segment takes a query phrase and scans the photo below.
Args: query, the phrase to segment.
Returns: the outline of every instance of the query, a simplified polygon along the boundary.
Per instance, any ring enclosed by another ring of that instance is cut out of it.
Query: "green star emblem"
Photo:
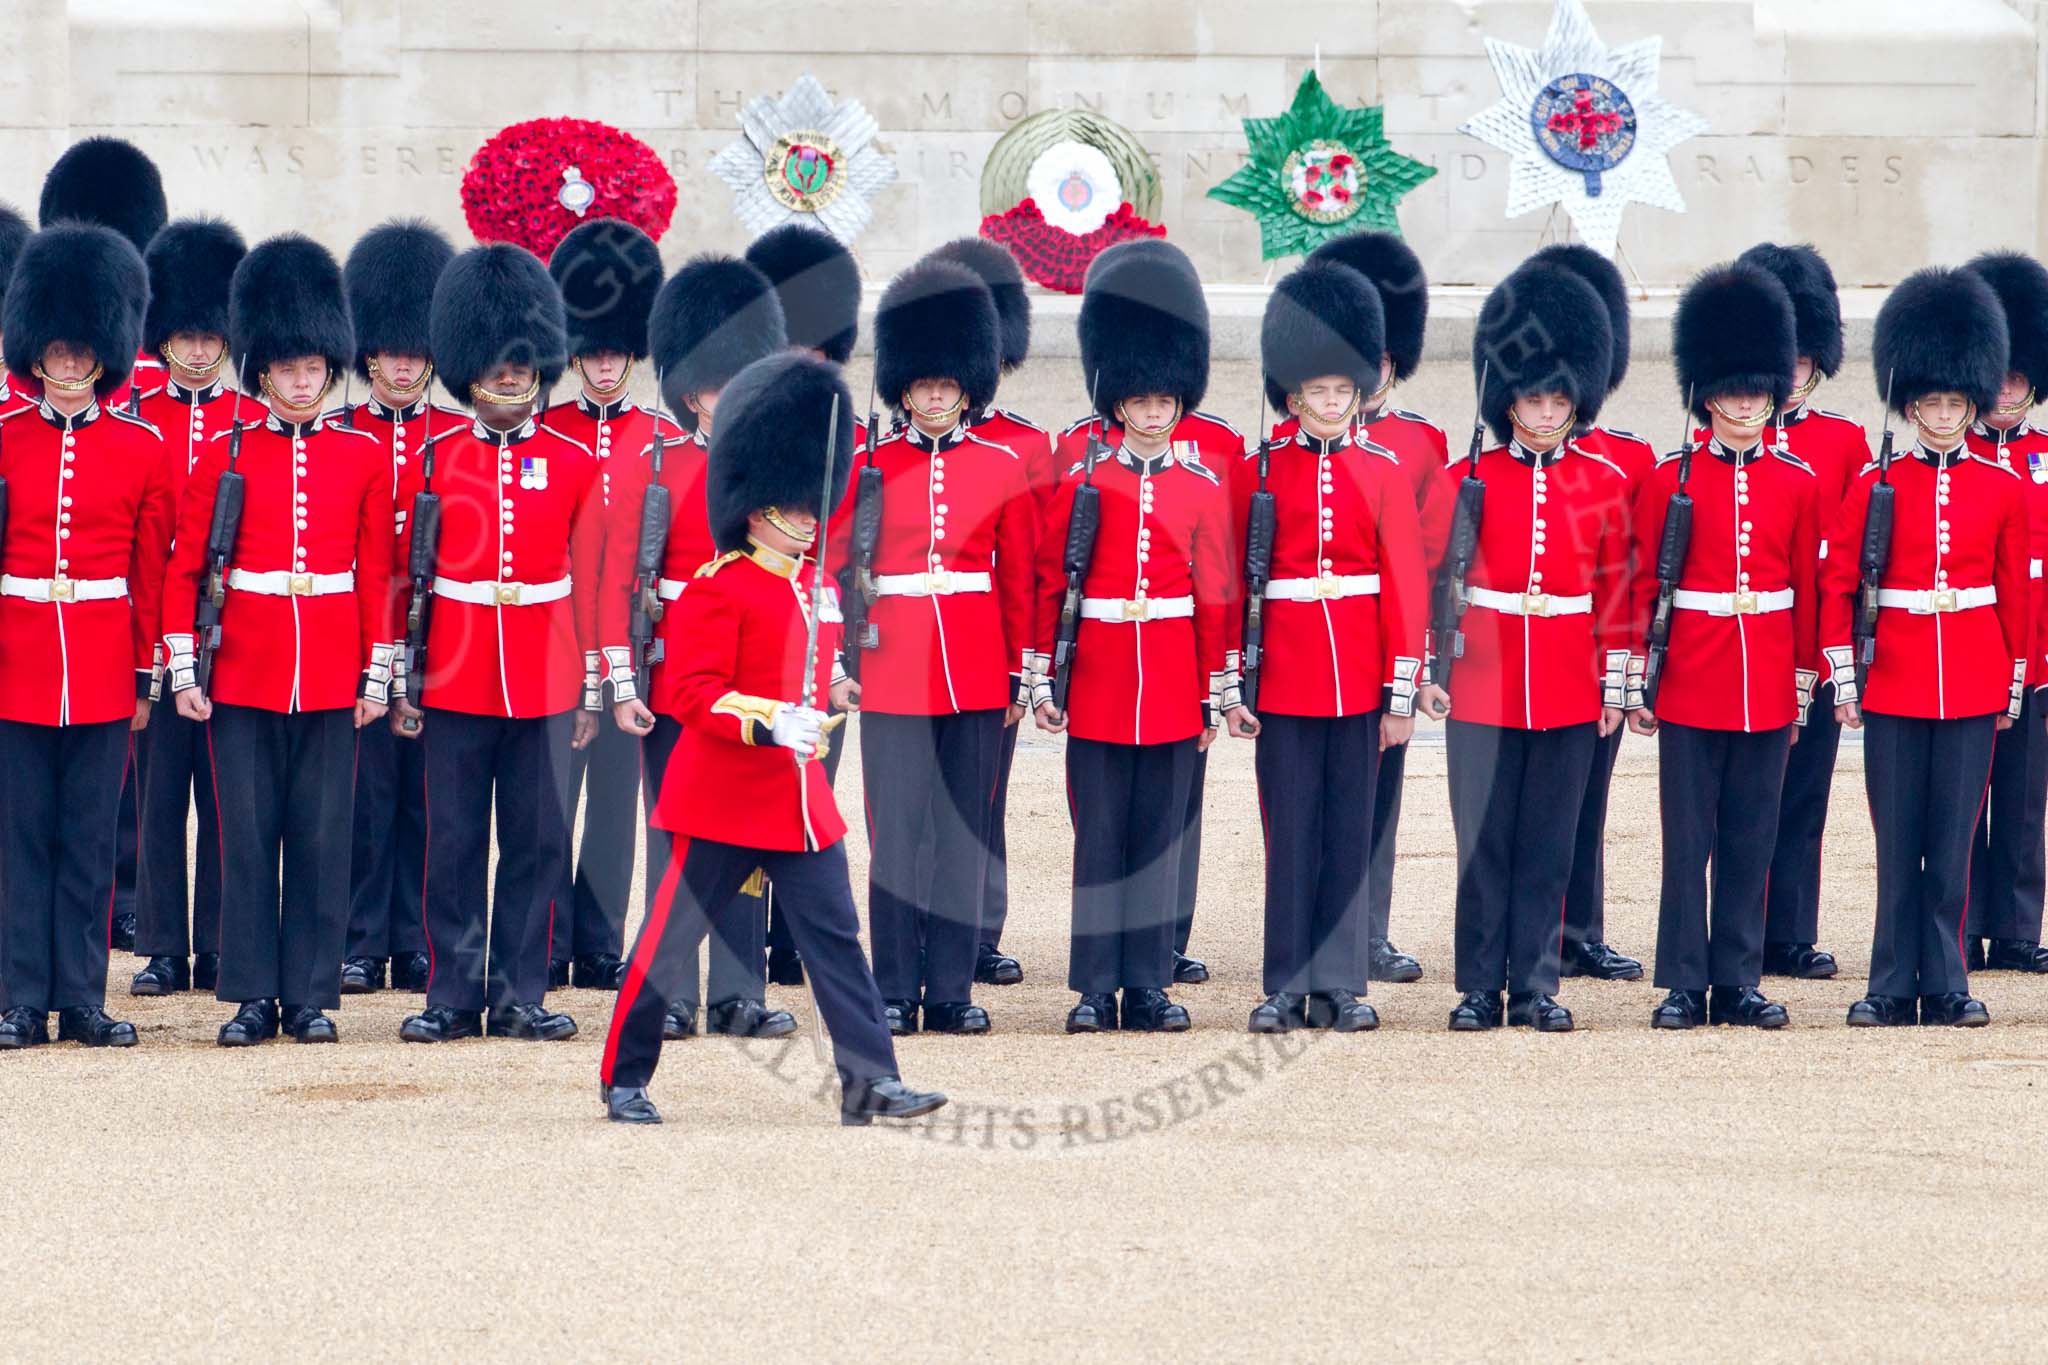
[[[1385,138],[1382,106],[1342,107],[1330,99],[1313,69],[1304,74],[1290,110],[1276,118],[1243,120],[1251,156],[1245,165],[1207,193],[1210,197],[1252,213],[1260,226],[1262,259],[1305,254],[1331,237],[1366,229],[1400,232],[1395,210],[1401,198],[1436,173],[1436,169],[1395,152]]]

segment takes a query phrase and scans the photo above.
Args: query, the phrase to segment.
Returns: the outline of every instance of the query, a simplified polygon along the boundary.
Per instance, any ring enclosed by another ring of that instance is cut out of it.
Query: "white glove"
[[[771,738],[775,745],[790,748],[803,757],[810,757],[817,752],[826,716],[824,712],[815,709],[786,705],[777,709],[771,724]]]

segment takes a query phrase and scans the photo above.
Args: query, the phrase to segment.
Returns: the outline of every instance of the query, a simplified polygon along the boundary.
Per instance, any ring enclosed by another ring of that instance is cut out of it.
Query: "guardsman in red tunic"
[[[1020,963],[999,948],[1009,909],[1007,866],[1007,792],[1018,739],[1024,728],[1021,724],[1006,726],[1002,733],[998,772],[989,822],[988,854],[982,902],[982,925],[974,976],[977,983],[996,985],[1018,984],[1024,976]],[[1001,376],[1008,376],[1025,362],[1030,350],[1031,308],[1022,271],[1006,247],[985,237],[966,237],[947,242],[929,254],[932,258],[951,261],[973,270],[989,289],[999,319]],[[972,435],[1014,452],[1022,459],[1040,523],[1059,479],[1054,435],[993,401],[964,418]]]
[[[1605,941],[1604,847],[1611,779],[1624,734],[1620,730],[1598,737],[1574,836],[1572,872],[1566,887],[1561,975],[1610,980],[1638,980],[1644,972],[1640,960],[1615,951]],[[1617,267],[1603,255],[1580,243],[1560,243],[1540,249],[1531,259],[1575,272],[1601,296],[1613,335],[1607,393],[1611,396],[1624,382],[1631,355],[1631,322],[1628,290]],[[1630,503],[1657,460],[1653,446],[1632,433],[1582,422],[1571,443],[1582,452],[1602,457],[1622,470]]]
[[[679,647],[680,600],[717,553],[707,518],[705,486],[708,449],[722,390],[742,368],[787,349],[781,306],[772,286],[756,267],[736,258],[705,254],[686,263],[658,292],[647,327],[663,401],[675,418],[646,449],[612,458],[598,626],[618,730],[640,739],[647,832],[647,902],[650,909],[672,852],[671,834],[651,823],[671,758],[683,732],[682,676],[668,662]],[[765,1007],[764,942],[766,916],[761,894],[745,893],[743,905],[722,916],[710,946],[708,1032],[759,1038],[783,1037],[797,1028],[791,1013]],[[659,485],[670,492],[670,523],[654,593],[662,605],[647,660],[635,660],[631,632],[636,557],[647,493],[655,486],[657,455]],[[664,1038],[693,1036],[700,995],[699,951],[692,946],[669,995]]]
[[[373,436],[384,457],[394,501],[400,481],[434,435],[468,425],[467,415],[431,403],[432,364],[427,320],[433,287],[455,252],[445,235],[420,219],[394,219],[369,230],[351,250],[342,270],[356,335],[355,369],[370,387],[369,400],[340,415],[341,423]],[[429,964],[422,907],[426,849],[424,772],[420,746],[402,743],[389,726],[371,726],[358,733],[351,868],[351,914],[341,978],[342,994],[372,993],[384,987],[387,965],[392,990],[424,992]]]
[[[1385,322],[1386,352],[1370,392],[1361,396],[1354,439],[1393,453],[1411,489],[1418,517],[1426,520],[1449,455],[1444,431],[1415,413],[1391,405],[1392,388],[1412,376],[1421,363],[1428,310],[1428,282],[1419,258],[1396,234],[1362,231],[1331,239],[1311,253],[1310,260],[1346,265],[1364,275],[1379,293]],[[1405,983],[1421,979],[1421,963],[1389,941],[1394,869],[1408,745],[1390,744],[1381,753],[1373,804],[1368,889],[1368,976],[1373,981]],[[1289,417],[1274,430],[1275,441],[1292,436],[1297,424]],[[1425,554],[1424,571],[1433,579],[1436,566]]]
[[[2041,943],[2048,847],[2044,847],[2044,814],[2048,814],[2048,725],[2043,724],[2041,705],[2027,694],[2015,725],[1997,736],[1986,804],[1974,841],[1965,949],[1971,969],[2048,973],[2048,950]],[[2002,463],[2020,477],[2027,510],[2031,617],[2037,624],[2029,671],[2036,683],[2048,681],[2039,622],[2048,619],[2048,581],[2040,572],[2048,550],[2048,435],[2026,421],[2048,379],[2048,270],[2031,257],[2001,251],[1980,256],[1967,267],[1982,277],[2001,298],[2010,338],[2010,366],[1994,407],[1980,413],[1966,440],[1973,454]]]
[[[159,620],[172,514],[164,444],[150,426],[102,403],[127,380],[148,296],[147,270],[134,247],[107,228],[69,222],[43,231],[23,246],[0,315],[8,371],[41,384],[39,402],[14,401],[0,411],[0,476],[7,490],[4,524],[0,524],[0,766],[8,784],[0,831],[0,1050],[47,1043],[47,1015],[59,1011],[58,1037],[92,1046],[133,1046],[137,1031],[104,1011],[118,796],[132,736],[149,722],[153,639]]]
[[[194,469],[181,502],[163,619],[170,687],[181,715],[207,724],[222,857],[221,962],[216,997],[239,1008],[218,1035],[221,1046],[253,1046],[284,1031],[301,1043],[334,1042],[338,1031],[325,1012],[339,1004],[339,971],[349,912],[348,873],[357,729],[385,718],[393,660],[390,577],[393,518],[388,473],[371,437],[330,424],[321,413],[335,377],[356,353],[339,266],[324,247],[294,233],[263,241],[246,255],[232,278],[228,333],[239,386],[262,393],[268,411],[253,425],[216,434]],[[212,644],[196,635],[196,605],[212,579],[208,542],[220,487],[230,470],[242,484],[242,517],[225,570],[218,643],[207,678],[197,655]]]
[[[1884,303],[1876,322],[1872,356],[1879,387],[1914,428],[1912,445],[1886,468],[1875,461],[1856,476],[1829,539],[1836,551],[1821,563],[1821,637],[1843,725],[1865,728],[1865,770],[1876,841],[1877,913],[1868,996],[1848,1011],[1851,1026],[1987,1024],[1989,1011],[1968,993],[1964,926],[1973,835],[1989,782],[1995,734],[2010,725],[2023,704],[2031,642],[2026,509],[2019,475],[1970,451],[1965,436],[1977,414],[1993,409],[2009,367],[2010,342],[1996,292],[1973,272],[1928,268],[1905,278]],[[1859,562],[1875,491],[1887,485],[1892,516],[1889,550],[1876,590],[1875,648],[1866,668],[1858,658]]]
[[[1082,366],[1112,445],[1099,463],[1086,455],[1086,428],[1061,443],[1068,466],[1040,540],[1033,701],[1039,728],[1067,734],[1068,801],[1076,838],[1069,986],[1082,997],[1065,1021],[1069,1033],[1187,1030],[1189,1012],[1168,997],[1184,864],[1179,852],[1198,758],[1227,714],[1240,724],[1247,718],[1229,664],[1235,577],[1227,495],[1200,448],[1177,432],[1207,386],[1209,317],[1199,278],[1184,255],[1160,240],[1113,246],[1091,265],[1078,323]],[[1080,587],[1072,659],[1058,660],[1059,623],[1070,586],[1063,565],[1074,500],[1084,484],[1096,489],[1101,521]],[[1071,669],[1064,709],[1054,704],[1057,668]]]
[[[443,387],[475,408],[475,421],[437,436],[400,480],[398,506],[408,523],[417,493],[429,490],[439,498],[439,537],[428,592],[423,661],[401,660],[395,732],[423,745],[428,840],[423,903],[430,960],[425,1009],[403,1021],[401,1039],[428,1044],[483,1035],[554,1041],[575,1036],[572,1017],[545,1009],[552,918],[568,854],[567,804],[571,753],[594,737],[600,698],[596,621],[603,510],[597,462],[588,448],[544,425],[537,416],[545,394],[567,366],[562,294],[542,264],[521,248],[499,242],[457,255],[437,280],[430,313],[430,349]],[[409,614],[415,571],[409,529],[400,529],[399,604]],[[497,850],[496,889],[488,894],[494,808]]]
[[[1553,998],[1560,975],[1561,910],[1573,852],[1558,823],[1575,820],[1598,740],[1621,725],[1628,653],[1626,475],[1605,458],[1577,448],[1569,433],[1595,421],[1610,378],[1611,327],[1598,293],[1575,272],[1546,263],[1527,263],[1494,290],[1478,319],[1474,348],[1482,418],[1502,444],[1447,466],[1443,496],[1448,505],[1462,479],[1476,476],[1486,488],[1477,551],[1465,583],[1461,639],[1448,696],[1431,684],[1420,695],[1428,713],[1444,717],[1452,815],[1457,844],[1456,979],[1462,998],[1449,1017],[1453,1031],[1489,1030],[1503,1022],[1500,991],[1508,989],[1506,1023],[1567,1032],[1573,1017]],[[1456,649],[1456,642],[1437,639],[1433,650]]]
[[[1789,1021],[1785,1008],[1761,994],[1765,882],[1772,853],[1786,755],[1807,715],[1817,674],[1818,483],[1809,467],[1767,441],[1771,420],[1791,393],[1797,353],[1793,304],[1777,277],[1753,265],[1709,269],[1686,289],[1673,320],[1678,386],[1691,400],[1692,418],[1710,423],[1710,438],[1661,459],[1636,494],[1632,617],[1638,630],[1630,677],[1645,677],[1655,651],[1656,696],[1631,682],[1629,727],[1658,738],[1663,860],[1655,982],[1670,993],[1651,1015],[1655,1028],[1687,1029],[1709,1022],[1779,1029]],[[1675,579],[1659,579],[1660,553],[1675,498],[1689,499],[1690,535]],[[1653,645],[1649,630],[1658,618],[1669,627],[1663,644]]]
[[[1828,538],[1850,479],[1869,461],[1870,449],[1863,426],[1848,418],[1815,407],[1811,397],[1822,379],[1834,377],[1844,360],[1844,335],[1836,281],[1826,261],[1811,246],[1762,243],[1745,250],[1738,262],[1762,267],[1778,277],[1793,299],[1799,357],[1789,409],[1776,419],[1777,443],[1815,471],[1823,560],[1828,556]],[[1839,969],[1833,954],[1817,947],[1823,837],[1840,736],[1831,681],[1824,675],[1818,680],[1815,700],[1787,760],[1775,849],[1767,882],[1764,973],[1806,979],[1831,979]],[[1855,555],[1858,546],[1841,546],[1840,553]]]
[[[862,459],[882,473],[880,538],[870,567],[875,593],[869,612],[876,646],[861,653],[858,677],[834,685],[834,704],[858,708],[870,845],[869,912],[875,971],[891,1032],[928,1031],[963,1034],[987,1033],[990,1019],[970,998],[979,944],[991,794],[996,786],[1003,730],[1023,715],[1021,685],[1032,640],[1036,512],[1022,455],[970,433],[962,416],[991,402],[999,371],[999,324],[993,300],[977,273],[949,261],[927,259],[902,273],[884,294],[876,318],[877,387],[885,402],[906,419]],[[931,839],[930,884],[920,885],[920,846]]]
[[[1250,546],[1255,497],[1270,496],[1273,520],[1256,696],[1257,718],[1234,721],[1232,733],[1256,738],[1260,810],[1266,848],[1264,1001],[1250,1012],[1249,1030],[1268,1034],[1307,1025],[1349,1032],[1377,1028],[1378,1014],[1362,997],[1368,978],[1368,869],[1378,766],[1386,749],[1404,744],[1411,735],[1426,615],[1426,589],[1413,491],[1394,456],[1358,434],[1356,405],[1379,381],[1387,349],[1383,311],[1376,288],[1354,269],[1326,260],[1304,266],[1277,285],[1266,309],[1260,345],[1268,400],[1297,420],[1293,436],[1243,457],[1229,475],[1237,545]]]
[[[150,726],[136,739],[135,766],[139,779],[136,953],[149,959],[128,986],[134,996],[159,996],[193,988],[210,991],[218,985],[221,851],[206,730],[167,704],[153,708]],[[229,426],[238,399],[222,378],[229,362],[228,307],[232,273],[247,251],[236,229],[217,219],[195,218],[176,221],[158,232],[145,256],[152,285],[143,346],[159,355],[166,366],[165,382],[141,400],[141,416],[164,436],[174,509],[212,438]],[[187,835],[189,814],[197,808],[196,862],[188,889]],[[260,421],[261,408],[242,398],[248,418]]]
[[[842,1084],[841,1122],[854,1125],[931,1113],[946,1097],[911,1091],[901,1082],[875,981],[861,952],[844,848],[844,823],[817,759],[827,719],[819,703],[816,552],[821,522],[844,483],[854,444],[852,402],[835,364],[782,353],[754,363],[723,388],[706,481],[709,525],[722,554],[702,567],[677,602],[664,671],[682,715],[681,733],[663,781],[654,821],[674,837],[673,854],[632,949],[603,1054],[600,1083],[611,1121],[642,1124],[662,1121],[646,1092],[659,1058],[665,1018],[694,968],[694,946],[722,919],[751,912],[735,895],[758,868],[772,879],[811,979]]]
[[[572,370],[582,383],[579,394],[547,411],[545,424],[589,448],[598,461],[599,490],[608,509],[612,499],[613,473],[646,451],[657,434],[657,414],[630,401],[625,392],[635,363],[648,357],[648,317],[664,277],[659,250],[648,234],[618,219],[585,221],[565,235],[550,256],[549,269],[564,293]],[[557,902],[551,951],[551,987],[571,984],[585,988],[616,990],[622,978],[625,923],[631,891],[642,754],[634,736],[614,725],[601,725],[589,748],[573,752],[567,816],[573,832],[579,803],[586,807],[581,842]],[[628,555],[638,530],[636,516],[629,534]],[[630,578],[617,586],[621,596],[630,588]]]

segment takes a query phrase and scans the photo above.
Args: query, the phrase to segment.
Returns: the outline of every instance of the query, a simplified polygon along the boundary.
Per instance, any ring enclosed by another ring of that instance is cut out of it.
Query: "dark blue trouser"
[[[1344,990],[1363,995],[1367,988],[1368,866],[1379,761],[1379,710],[1335,718],[1261,713],[1255,760],[1265,851],[1263,991],[1301,993]]]
[[[2044,816],[2048,816],[2048,731],[2033,692],[2028,693],[2019,719],[2009,729],[1997,733],[1987,802],[1974,838],[1967,931],[1970,935],[2038,944],[2043,934],[2044,889],[2048,889],[2048,842],[2044,842]]]
[[[1834,696],[1831,684],[1822,681],[1809,708],[1808,721],[1788,756],[1781,798],[1777,836],[1768,877],[1764,936],[1766,943],[1807,944],[1817,943],[1824,829],[1842,729],[1834,716]]]
[[[764,1002],[766,984],[764,950],[766,907],[763,895],[737,895],[730,911],[717,916],[717,932],[710,934],[709,1001],[714,1006],[740,999]],[[650,823],[673,751],[681,735],[681,723],[670,717],[658,715],[654,730],[642,740],[645,769],[645,814]],[[673,840],[670,834],[647,823],[646,911],[650,916],[671,857]],[[699,1005],[699,948],[694,944],[686,950],[688,965],[676,983],[671,1005],[694,1015]]]
[[[1899,998],[1967,991],[1963,938],[1973,837],[1988,785],[1995,734],[1994,716],[1939,720],[1864,712],[1865,771],[1876,843],[1877,899],[1869,994]]]
[[[381,721],[360,731],[355,787],[351,888],[352,908],[344,956],[376,959],[427,951],[420,884],[426,855],[424,822],[425,778],[421,745],[394,735]]]
[[[154,705],[149,725],[136,741],[143,758],[138,768],[144,775],[139,822],[136,910],[138,917],[136,954],[147,957],[220,952],[221,842],[205,726],[178,714],[169,696]],[[197,810],[196,856],[188,892],[187,812]]]
[[[1066,752],[1068,799],[1075,834],[1069,987],[1080,994],[1105,994],[1121,989],[1163,988],[1171,981],[1174,935],[1181,904],[1182,836],[1197,757],[1195,740],[1139,745],[1068,738]]]
[[[607,713],[601,717],[597,736],[585,750],[572,752],[567,818],[573,835],[579,803],[584,807],[584,829],[576,847],[573,872],[558,897],[550,955],[557,961],[602,954],[622,955],[627,910],[631,899],[635,835],[639,822],[637,798],[641,785],[641,740],[619,728]]]
[[[1757,733],[1708,729],[1663,722],[1658,726],[1662,877],[1654,983],[1668,990],[1704,991],[1711,987],[1756,987],[1762,975],[1764,885],[1774,844],[1791,725]]]
[[[0,720],[0,770],[7,787],[0,809],[0,971],[0,1005],[43,1011],[103,1005],[108,962],[117,808],[130,746],[128,722],[117,720],[94,724],[58,726]]]

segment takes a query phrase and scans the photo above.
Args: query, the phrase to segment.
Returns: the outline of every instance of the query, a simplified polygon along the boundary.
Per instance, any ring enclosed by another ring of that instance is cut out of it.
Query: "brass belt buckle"
[[[288,576],[288,590],[290,594],[299,596],[312,595],[314,590],[314,584],[313,575],[309,573],[293,573]]]
[[[1150,603],[1142,593],[1138,597],[1127,599],[1123,602],[1122,616],[1125,621],[1141,621],[1147,618]]]
[[[1317,600],[1337,598],[1341,596],[1342,588],[1341,582],[1335,575],[1326,573],[1318,576],[1314,581],[1314,595]]]
[[[67,601],[74,601],[76,586],[73,580],[60,576],[51,580],[49,598],[52,602]]]
[[[1526,616],[1548,617],[1551,613],[1551,599],[1549,594],[1531,591],[1525,591],[1522,595],[1522,613]]]
[[[1758,609],[1758,597],[1756,593],[1746,591],[1733,594],[1732,603],[1732,609],[1735,614],[1754,614]]]
[[[934,570],[925,574],[925,586],[928,595],[944,595],[951,591],[951,576],[949,571],[941,570]]]
[[[521,597],[521,590],[520,585],[512,583],[501,583],[496,586],[495,594],[497,604],[501,606],[510,605],[520,605]]]
[[[1932,590],[1931,596],[1931,611],[1938,613],[1947,613],[1957,611],[1957,590],[1950,588]]]

